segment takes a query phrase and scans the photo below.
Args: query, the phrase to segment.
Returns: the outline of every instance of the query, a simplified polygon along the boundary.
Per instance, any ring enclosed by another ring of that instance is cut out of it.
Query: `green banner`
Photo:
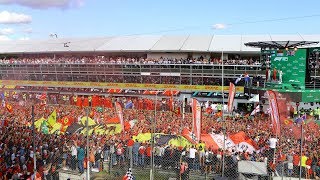
[[[318,90],[314,91],[310,90],[312,91],[306,91],[302,92],[302,102],[320,102],[320,91]]]
[[[301,49],[293,50],[295,49],[290,49],[288,50],[278,50],[276,55],[271,57],[271,73],[272,75],[274,69],[278,70],[277,71],[277,79],[279,79],[280,71],[282,71],[282,81],[283,83],[296,84],[304,85],[305,83],[306,69],[306,59],[307,53],[306,49]]]

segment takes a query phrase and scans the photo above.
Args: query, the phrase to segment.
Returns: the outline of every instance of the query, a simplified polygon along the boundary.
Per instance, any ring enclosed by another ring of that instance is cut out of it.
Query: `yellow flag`
[[[56,122],[57,117],[55,116],[57,116],[56,111],[55,109],[49,116],[47,121],[50,126],[53,127]]]
[[[41,118],[34,122],[35,128],[39,131],[42,123],[43,123],[44,120],[45,122],[45,118],[41,117],[43,118]]]

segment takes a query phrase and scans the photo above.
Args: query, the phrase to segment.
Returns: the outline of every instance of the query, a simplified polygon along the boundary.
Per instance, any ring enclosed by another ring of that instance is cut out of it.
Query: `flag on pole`
[[[254,116],[256,113],[260,112],[260,105],[257,105],[255,109],[251,112],[250,116]]]
[[[130,99],[126,104],[125,107],[125,109],[132,109],[134,104],[133,103]]]
[[[269,97],[268,97],[270,109],[271,109],[271,118],[274,132],[276,135],[280,135],[280,119],[278,106],[277,101],[276,95],[272,90],[268,90],[267,92]]]
[[[259,95],[257,94],[258,95],[253,95],[255,96],[251,98],[247,101],[249,102],[253,102],[255,103],[259,102]]]
[[[201,108],[200,104],[197,99],[193,98],[192,101],[192,109],[193,125],[193,132],[195,135],[197,143],[200,139],[201,131]]]
[[[233,110],[233,104],[236,91],[235,85],[231,82],[230,83],[229,88],[228,103],[228,111],[230,114]]]
[[[122,108],[119,102],[117,102],[115,103],[116,111],[117,113],[119,118],[122,129],[123,132],[124,130],[124,122],[123,117]]]
[[[243,76],[244,75],[241,75],[236,79],[235,84],[236,84],[242,80]]]

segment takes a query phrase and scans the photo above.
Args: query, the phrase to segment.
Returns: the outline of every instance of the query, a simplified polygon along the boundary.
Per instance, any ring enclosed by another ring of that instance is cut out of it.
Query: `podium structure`
[[[249,42],[244,44],[247,46],[261,48],[261,59],[262,69],[266,70],[266,77],[263,85],[260,81],[259,86],[253,86],[245,88],[245,92],[250,94],[253,93],[264,97],[264,93],[268,90],[273,90],[286,95],[286,97],[290,97],[291,101],[300,102],[320,102],[320,87],[315,80],[316,80],[318,76],[316,72],[320,63],[319,52],[320,52],[320,48],[312,47],[305,47],[307,46],[319,44],[315,41],[266,41],[262,42]]]

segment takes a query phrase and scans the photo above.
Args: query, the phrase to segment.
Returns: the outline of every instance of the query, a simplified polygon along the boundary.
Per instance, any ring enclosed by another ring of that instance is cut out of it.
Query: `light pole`
[[[221,58],[222,60],[222,84],[221,88],[222,92],[222,116],[223,130],[222,128],[223,132],[223,148],[222,165],[222,171],[221,176],[224,177],[225,169],[224,171],[225,165],[225,151],[226,145],[225,147],[226,139],[226,125],[224,115],[224,105],[225,101],[224,96],[224,60],[223,58],[224,52],[222,48]]]

